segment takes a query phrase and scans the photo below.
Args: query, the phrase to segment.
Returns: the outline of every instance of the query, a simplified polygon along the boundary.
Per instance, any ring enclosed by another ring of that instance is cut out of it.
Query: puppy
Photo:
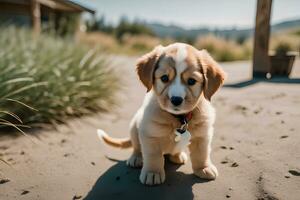
[[[218,172],[210,157],[211,149],[211,142],[213,134],[213,126],[215,119],[215,111],[210,102],[212,96],[224,82],[225,74],[221,68],[205,50],[200,51],[187,44],[181,43],[177,43],[164,47],[159,45],[149,53],[143,56],[138,60],[136,68],[139,78],[148,91],[142,105],[133,118],[130,127],[130,139],[118,139],[110,137],[103,130],[98,130],[98,135],[104,142],[113,146],[122,148],[133,147],[133,153],[127,161],[127,165],[134,167],[142,167],[140,178],[141,183],[149,185],[161,184],[165,181],[164,160],[164,155],[168,154],[170,161],[181,165],[187,161],[187,155],[183,150],[185,146],[188,146],[194,174],[199,177],[205,179],[214,179],[218,176]]]

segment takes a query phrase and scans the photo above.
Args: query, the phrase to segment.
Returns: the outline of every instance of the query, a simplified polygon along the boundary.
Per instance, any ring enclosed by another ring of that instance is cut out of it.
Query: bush
[[[251,55],[251,51],[249,49],[246,45],[241,45],[231,40],[227,40],[211,35],[207,35],[209,36],[200,37],[196,40],[195,44],[194,44],[196,48],[201,49],[205,49],[210,53],[211,53],[214,58],[219,61],[225,61],[242,60],[249,59]]]
[[[134,36],[129,34],[125,34],[122,38],[122,44],[129,49],[131,49],[135,52],[139,52],[144,53],[151,51],[154,47],[160,44],[160,40],[158,38],[146,35],[138,35]]]
[[[298,29],[293,31],[292,30],[292,34],[297,35],[295,36],[300,36],[300,29]]]
[[[85,21],[85,24],[88,32],[93,31],[100,31],[104,33],[112,34],[114,30],[114,27],[110,24],[107,23],[104,16],[99,17],[101,18],[95,18],[88,20]]]
[[[280,55],[284,55],[289,51],[292,49],[292,48],[289,43],[281,42],[282,43],[278,43],[275,49],[276,53],[276,54]]]
[[[300,47],[300,38],[298,35],[294,35],[290,33],[285,33],[287,34],[275,34],[271,37],[270,42],[270,48],[271,50],[275,50],[276,52],[280,51],[280,52],[284,53],[288,51],[299,51]]]
[[[115,29],[115,35],[117,39],[121,41],[123,36],[123,35],[127,34],[134,35],[143,35],[154,36],[154,32],[149,28],[141,23],[137,22],[129,22],[125,18],[121,19],[118,25]]]
[[[0,110],[7,111],[16,115],[25,124],[65,122],[69,117],[80,116],[108,109],[114,102],[114,95],[118,87],[117,78],[105,59],[97,54],[96,50],[88,50],[86,47],[77,45],[73,41],[69,41],[49,36],[43,35],[36,39],[32,38],[31,32],[27,30],[11,27],[9,28],[0,28],[0,98]],[[0,118],[7,120],[16,120],[11,115],[1,112]],[[23,105],[23,103],[32,107],[38,111],[35,111]]]

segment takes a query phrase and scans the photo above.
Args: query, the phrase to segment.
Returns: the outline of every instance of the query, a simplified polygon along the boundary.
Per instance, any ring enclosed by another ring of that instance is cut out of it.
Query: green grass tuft
[[[2,127],[6,125],[4,120],[25,125],[31,125],[39,123],[51,123],[64,122],[69,118],[90,114],[109,109],[114,103],[114,95],[118,88],[119,83],[116,74],[109,65],[108,61],[95,50],[89,50],[87,47],[77,44],[72,40],[63,39],[52,36],[42,35],[38,38],[33,38],[31,32],[28,30],[11,27],[7,28],[0,28],[0,118],[2,122]]]

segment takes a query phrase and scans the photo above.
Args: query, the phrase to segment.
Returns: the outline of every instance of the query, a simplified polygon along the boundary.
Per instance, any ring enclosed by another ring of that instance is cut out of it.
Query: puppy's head
[[[207,100],[210,100],[212,96],[218,89],[222,85],[225,78],[225,73],[221,68],[205,50],[200,51],[189,45],[181,43],[176,43],[166,47],[160,46],[155,47],[152,51],[138,60],[137,67],[137,72],[140,79],[147,89],[147,91],[153,89],[158,98],[158,101],[162,109],[174,114],[182,114],[192,111],[196,106],[202,94]]]

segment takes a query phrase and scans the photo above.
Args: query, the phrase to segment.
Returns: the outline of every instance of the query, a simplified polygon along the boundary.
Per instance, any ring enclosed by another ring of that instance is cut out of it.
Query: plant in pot
[[[293,65],[295,59],[295,55],[289,53],[292,49],[291,45],[289,43],[285,42],[279,42],[275,48],[275,53],[274,55],[270,55],[270,73],[272,77],[280,76],[283,77],[287,77],[290,75]]]

